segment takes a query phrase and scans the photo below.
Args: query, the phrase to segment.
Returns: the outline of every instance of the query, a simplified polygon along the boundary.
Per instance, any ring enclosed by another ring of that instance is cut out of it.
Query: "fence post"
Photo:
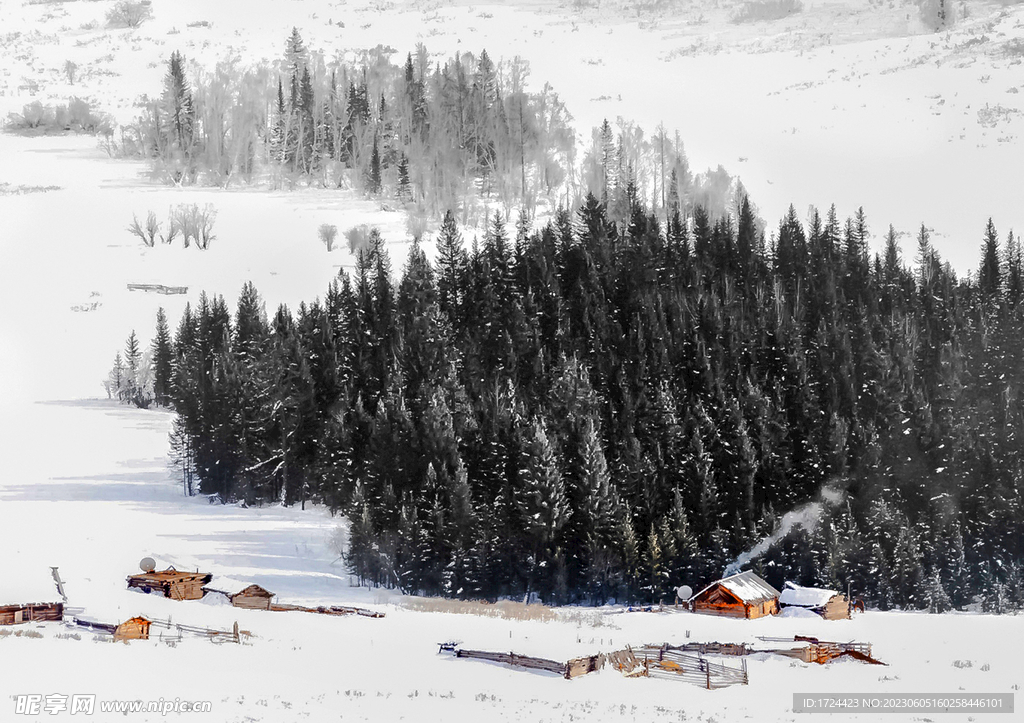
[[[706,674],[706,679],[707,689],[709,690],[711,689],[710,676],[710,666],[705,666]]]

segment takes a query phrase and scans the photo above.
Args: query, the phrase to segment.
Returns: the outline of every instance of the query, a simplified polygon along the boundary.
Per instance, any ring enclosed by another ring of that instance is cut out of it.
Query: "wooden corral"
[[[813,612],[828,620],[850,619],[852,606],[846,595],[836,591],[817,588],[803,587],[787,581],[779,597],[779,604],[781,609],[792,608],[802,608]]]
[[[142,590],[144,592],[158,592],[169,598],[176,600],[192,600],[201,599],[205,593],[204,586],[212,580],[213,576],[209,573],[177,571],[172,566],[165,570],[132,575],[127,578],[128,587]]]
[[[0,625],[8,625],[42,621],[60,621],[63,617],[63,603],[59,602],[40,603],[5,605],[0,607]]]
[[[659,647],[647,646],[636,649],[628,649],[637,665],[632,671],[624,671],[630,677],[666,677],[692,683],[710,690],[738,684],[747,685],[749,681],[745,658],[741,658],[740,667],[736,668],[709,660],[699,653],[683,652],[677,647],[665,645]]]
[[[752,619],[778,614],[780,592],[751,571],[745,571],[717,581],[706,587],[695,595],[690,602],[691,609],[697,613]]]
[[[113,633],[114,641],[123,641],[135,639],[148,639],[151,623],[149,620],[143,617],[134,617],[117,625]]]

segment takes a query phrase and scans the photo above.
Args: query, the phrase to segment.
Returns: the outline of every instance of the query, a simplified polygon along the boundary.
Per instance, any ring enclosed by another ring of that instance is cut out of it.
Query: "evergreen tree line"
[[[841,587],[881,607],[948,609],[980,600],[993,611],[1020,606],[1024,510],[1021,505],[1024,356],[1024,275],[1020,243],[1011,235],[1003,244],[989,221],[978,273],[960,279],[938,256],[922,226],[913,264],[905,265],[896,233],[890,227],[881,253],[871,257],[864,213],[840,223],[833,209],[802,224],[792,208],[766,241],[745,198],[735,213],[714,220],[699,205],[687,220],[675,204],[664,225],[633,194],[627,223],[612,222],[599,196],[590,193],[575,214],[563,210],[536,232],[523,212],[512,229],[496,214],[482,240],[466,248],[451,212],[443,219],[433,263],[415,242],[396,281],[384,241],[375,230],[352,275],[342,272],[322,298],[268,315],[254,286],[246,284],[233,314],[219,295],[186,310],[169,345],[166,321],[157,326],[164,350],[154,354],[154,396],[178,412],[171,443],[185,489],[252,504],[316,502],[350,519],[350,564],[368,582],[431,594],[492,598],[536,592],[546,601],[672,600],[675,585],[700,586],[720,576],[727,563],[772,531],[782,513],[819,496],[824,484],[841,490],[841,501],[823,503],[817,526],[796,529],[752,564],[766,579]]]
[[[171,54],[161,96],[146,103],[144,113],[123,135],[123,150],[151,159],[157,171],[177,184],[269,181],[276,186],[312,183],[328,187],[352,187],[404,207],[415,218],[439,218],[451,208],[462,223],[486,221],[487,208],[496,204],[504,207],[577,206],[590,188],[606,203],[611,219],[624,224],[629,215],[628,187],[655,210],[679,204],[686,215],[701,204],[714,216],[726,213],[735,192],[735,180],[722,168],[693,176],[678,135],[670,138],[663,127],[649,137],[636,125],[620,119],[615,129],[605,120],[580,158],[571,115],[549,84],[536,93],[525,90],[530,66],[521,58],[495,63],[486,52],[461,54],[435,64],[422,44],[401,63],[392,62],[393,49],[380,47],[360,53],[351,61],[309,50],[295,28],[286,42],[285,58],[272,65],[243,66],[237,61],[224,61],[212,69],[196,68],[190,79],[185,58],[178,51]]]

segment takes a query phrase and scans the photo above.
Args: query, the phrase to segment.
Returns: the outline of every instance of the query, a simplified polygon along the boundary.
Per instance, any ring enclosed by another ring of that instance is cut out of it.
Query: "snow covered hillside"
[[[271,308],[321,296],[340,267],[353,264],[347,249],[328,254],[315,235],[319,224],[379,226],[400,262],[406,242],[404,218],[348,191],[173,188],[152,181],[144,164],[109,159],[88,136],[27,137],[0,133],[0,368],[0,593],[9,568],[59,569],[72,607],[91,619],[117,623],[135,615],[227,630],[236,622],[253,637],[241,646],[187,637],[173,646],[154,638],[119,646],[57,623],[0,628],[0,721],[18,720],[13,695],[94,693],[102,700],[176,698],[212,701],[211,721],[457,720],[590,721],[787,721],[816,719],[790,711],[795,692],[1019,692],[1024,673],[1009,641],[1024,638],[1024,617],[870,612],[848,621],[788,618],[742,621],[672,612],[566,609],[532,621],[422,609],[399,595],[355,586],[336,550],[343,521],[318,508],[247,508],[185,497],[167,461],[170,412],[133,409],[106,399],[100,382],[133,327],[147,346],[158,306],[173,319],[204,290],[234,301],[244,281],[253,281]],[[800,212],[835,202],[842,217],[863,205],[877,237],[890,222],[911,236],[922,221],[934,228],[934,245],[959,269],[974,267],[985,220],[991,215],[1002,233],[1019,222],[1022,196],[1013,179],[1024,160],[1021,59],[1024,55],[1024,6],[981,2],[956,4],[957,20],[947,32],[927,33],[913,4],[805,2],[802,11],[774,22],[733,22],[740,4],[699,2],[683,10],[606,6],[601,9],[540,3],[240,2],[153,0],[153,18],[135,30],[107,30],[103,20],[111,2],[0,2],[0,116],[35,100],[60,103],[77,94],[123,121],[132,119],[139,95],[157,93],[172,49],[197,60],[278,58],[289,28],[299,26],[311,46],[343,51],[387,43],[403,54],[420,41],[440,57],[464,48],[529,59],[533,84],[553,83],[585,135],[606,116],[679,129],[694,169],[722,164],[741,177],[770,228],[793,201]],[[757,642],[756,637],[796,635],[870,643],[887,668],[843,662],[821,667],[767,656],[749,661],[750,686],[708,691],[670,680],[625,678],[610,669],[574,681],[436,654],[438,642],[460,640],[468,647],[563,659],[645,643],[701,641]],[[290,604],[355,604],[386,612],[384,619],[241,610],[207,601],[177,602],[125,590],[125,578],[147,554],[166,564],[262,585]],[[124,229],[133,217],[181,203],[214,204],[219,211],[214,245],[206,252],[174,245],[145,248]],[[128,289],[129,283],[186,286],[187,294],[170,296]],[[61,69],[69,59],[81,69],[73,86]],[[166,720],[166,715],[137,713],[127,720]],[[40,720],[78,719],[43,713]]]
[[[87,96],[122,120],[131,119],[139,95],[157,93],[166,58],[174,49],[205,65],[231,57],[242,63],[280,57],[287,30],[297,25],[311,47],[340,52],[384,44],[403,54],[422,41],[436,58],[486,47],[494,57],[522,56],[530,61],[534,86],[550,82],[566,101],[584,138],[603,118],[635,120],[652,133],[659,123],[680,132],[695,171],[722,164],[741,178],[771,228],[792,201],[802,216],[811,203],[823,209],[835,202],[842,218],[864,205],[876,237],[890,224],[912,235],[923,221],[932,229],[936,248],[960,270],[975,266],[978,244],[989,214],[1002,232],[1018,224],[1018,190],[1005,182],[1021,164],[1020,61],[1023,11],[1019,5],[972,1],[952,4],[947,30],[930,33],[916,4],[804,2],[799,11],[775,21],[746,20],[754,3],[634,4],[515,4],[331,2],[271,4],[255,13],[241,11],[238,3],[153,2],[154,18],[135,30],[105,30],[106,3],[82,2],[35,4],[4,0],[0,112],[17,111],[30,100]],[[80,67],[74,87],[61,70],[69,59]]]

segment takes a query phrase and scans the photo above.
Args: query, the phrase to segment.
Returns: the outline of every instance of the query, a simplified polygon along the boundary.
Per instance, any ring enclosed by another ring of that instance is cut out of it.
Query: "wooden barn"
[[[166,597],[177,600],[190,600],[201,599],[205,593],[203,586],[210,582],[214,576],[208,573],[176,571],[172,566],[165,570],[149,572],[129,576],[127,580],[129,588],[139,589],[146,593],[157,592]]]
[[[787,581],[779,597],[779,604],[781,609],[798,608],[813,612],[828,620],[850,619],[851,615],[851,604],[845,595],[837,591],[817,588],[803,587]]]
[[[64,604],[50,573],[32,569],[6,569],[0,570],[0,625],[9,625],[40,621],[59,621],[63,619]]]
[[[116,641],[136,639],[148,639],[151,623],[149,620],[143,617],[134,617],[117,625],[113,633],[114,639]]]
[[[752,619],[778,614],[780,592],[751,571],[745,571],[716,581],[694,595],[690,602],[691,611],[698,613]]]

